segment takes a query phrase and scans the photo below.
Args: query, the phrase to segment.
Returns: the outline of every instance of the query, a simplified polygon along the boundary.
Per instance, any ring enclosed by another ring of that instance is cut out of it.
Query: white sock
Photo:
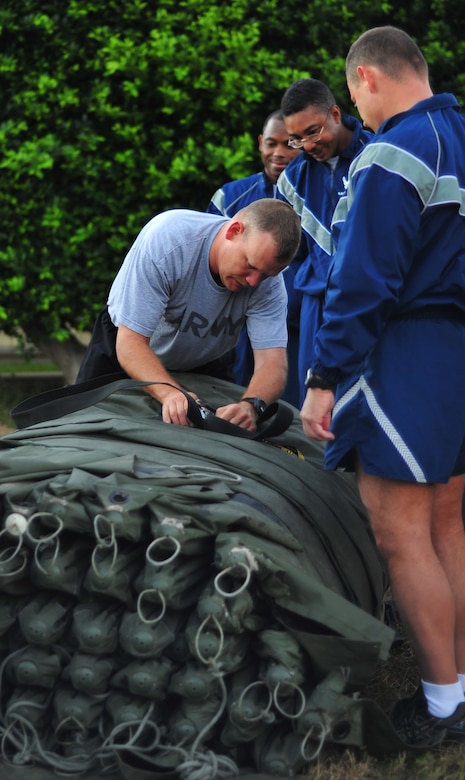
[[[448,717],[454,713],[458,705],[465,701],[465,697],[462,684],[458,679],[456,683],[440,685],[427,682],[421,680],[423,690],[427,703],[429,713],[436,717],[443,718]]]
[[[462,688],[465,692],[465,674],[460,674],[459,672],[458,677],[460,684],[461,682]]]

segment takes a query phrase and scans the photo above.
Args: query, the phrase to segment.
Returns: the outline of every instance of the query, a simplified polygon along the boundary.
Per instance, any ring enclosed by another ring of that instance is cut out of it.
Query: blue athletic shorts
[[[338,389],[331,427],[336,439],[328,444],[325,451],[325,469],[342,467],[353,469],[355,452],[365,473],[390,479],[426,483],[446,483],[451,476],[465,473],[465,322],[459,319],[425,318],[394,319],[387,327],[381,340],[365,362],[360,372],[341,384]]]

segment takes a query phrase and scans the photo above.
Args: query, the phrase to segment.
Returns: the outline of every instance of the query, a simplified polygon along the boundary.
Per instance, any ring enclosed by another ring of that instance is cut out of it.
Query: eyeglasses
[[[301,138],[288,138],[288,146],[295,149],[301,149],[306,143],[310,142],[312,143],[317,141],[321,136],[324,130],[331,108],[327,112],[324,123],[319,130],[315,132]]]

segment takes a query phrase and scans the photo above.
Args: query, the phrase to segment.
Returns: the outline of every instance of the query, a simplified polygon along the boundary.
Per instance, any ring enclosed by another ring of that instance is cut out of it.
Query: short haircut
[[[262,133],[265,134],[268,123],[273,120],[284,122],[284,117],[283,113],[281,109],[277,109],[269,114],[266,118],[263,125]]]
[[[310,106],[320,109],[322,113],[328,111],[332,106],[336,104],[335,97],[327,85],[317,79],[307,78],[302,78],[292,83],[287,89],[282,97],[281,106],[284,116],[288,116],[306,109]]]
[[[421,77],[428,77],[428,66],[424,57],[418,46],[409,35],[402,30],[392,26],[384,26],[370,29],[366,31],[351,45],[346,60],[346,74],[348,81],[354,82],[358,81],[356,70],[358,65],[362,64],[375,66],[381,70],[388,76],[395,80],[400,80],[407,69],[411,69]]]
[[[300,220],[293,208],[283,201],[272,198],[263,198],[254,201],[241,209],[235,214],[234,219],[243,220],[245,231],[250,230],[271,233],[276,243],[276,261],[282,265],[290,263],[295,255],[299,246],[301,238],[301,225]]]

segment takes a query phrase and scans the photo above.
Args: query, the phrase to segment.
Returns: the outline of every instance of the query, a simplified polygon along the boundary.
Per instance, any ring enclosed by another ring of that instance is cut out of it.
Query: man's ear
[[[335,105],[333,106],[332,106],[328,114],[332,117],[336,124],[340,124],[342,120],[342,114],[340,109],[339,106]]]
[[[377,75],[378,71],[375,67],[367,65],[358,65],[357,68],[357,74],[360,82],[364,82],[368,88],[370,92],[375,92],[377,88]]]
[[[244,229],[244,225],[241,221],[237,220],[232,220],[230,224],[228,225],[225,233],[225,237],[227,240],[231,240],[237,236],[243,233]]]

